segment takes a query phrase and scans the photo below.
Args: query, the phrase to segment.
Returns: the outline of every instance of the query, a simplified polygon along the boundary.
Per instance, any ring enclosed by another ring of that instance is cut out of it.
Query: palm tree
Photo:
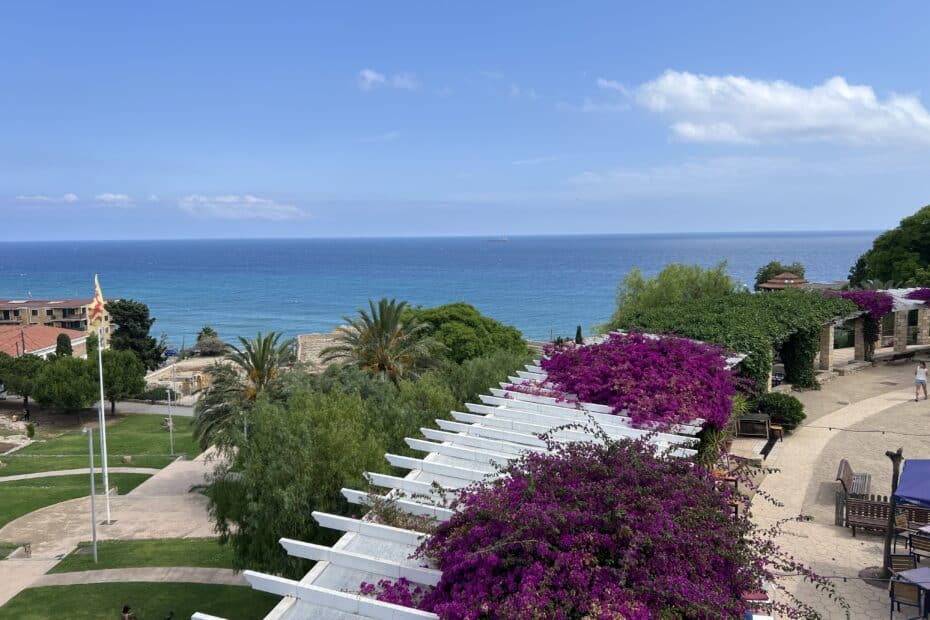
[[[241,348],[229,344],[226,359],[243,372],[247,380],[245,387],[247,401],[254,401],[261,392],[265,390],[270,382],[277,377],[281,367],[293,361],[293,338],[278,344],[282,334],[278,332],[271,332],[264,336],[259,332],[254,340],[250,341],[240,337]]]
[[[279,343],[281,333],[271,332],[263,337],[260,332],[252,342],[240,337],[241,348],[228,344],[226,363],[216,363],[208,372],[212,380],[195,406],[194,435],[204,449],[212,444],[222,448],[235,446],[240,436],[247,436],[247,417],[251,406],[257,398],[279,374],[281,368],[293,360],[293,339]]]
[[[369,300],[370,312],[363,309],[358,309],[358,317],[342,317],[348,325],[336,328],[338,344],[326,348],[320,353],[324,362],[340,361],[352,363],[363,369],[395,382],[406,376],[416,376],[418,369],[432,362],[432,351],[441,345],[434,339],[426,335],[430,325],[412,320],[404,320],[403,314],[408,302],[382,298],[376,306],[374,300]]]

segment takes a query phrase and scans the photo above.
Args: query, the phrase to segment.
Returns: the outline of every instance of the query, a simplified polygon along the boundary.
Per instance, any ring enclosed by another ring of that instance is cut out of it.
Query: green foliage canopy
[[[111,318],[111,322],[117,326],[112,335],[110,341],[111,347],[118,350],[131,350],[148,370],[155,370],[164,358],[165,345],[148,334],[155,319],[149,316],[149,309],[146,304],[132,300],[118,300],[106,303],[106,309]]]
[[[233,544],[235,568],[259,570],[296,578],[303,576],[309,568],[308,561],[288,556],[277,542],[282,536],[309,541],[331,542],[335,535],[317,524],[311,513],[316,510],[340,514],[348,513],[348,503],[341,493],[342,487],[359,488],[365,486],[363,471],[385,471],[382,448],[370,426],[369,412],[360,396],[335,390],[328,393],[302,390],[292,394],[286,403],[272,403],[263,398],[256,404],[250,417],[249,440],[240,446],[234,464],[235,476],[221,470],[217,475],[219,483],[210,490],[210,509],[223,539]]]
[[[413,320],[431,326],[430,335],[446,348],[441,352],[444,357],[455,362],[460,363],[468,359],[479,357],[501,350],[523,353],[527,351],[526,345],[521,333],[514,327],[505,325],[496,320],[481,314],[477,308],[465,302],[459,302],[430,308],[419,307],[407,310],[404,314],[404,320]]]
[[[760,290],[760,285],[770,280],[774,277],[782,273],[787,272],[792,273],[804,279],[806,270],[803,264],[797,261],[790,264],[783,264],[775,259],[757,270],[754,287],[756,291]]]
[[[44,405],[51,405],[69,411],[82,409],[90,406],[98,397],[98,380],[95,370],[95,365],[90,360],[65,356],[46,362],[42,367],[35,381],[34,398]]]
[[[29,411],[29,398],[35,394],[40,371],[48,362],[37,356],[29,354],[9,359],[5,364],[3,383],[9,391],[23,397],[25,410]]]
[[[825,296],[817,292],[791,289],[764,294],[734,293],[710,299],[686,300],[638,310],[609,325],[613,329],[638,328],[653,332],[670,333],[724,346],[731,350],[748,356],[740,365],[741,372],[752,380],[759,391],[765,391],[772,366],[774,349],[781,348],[788,381],[800,387],[816,387],[812,359],[817,351],[817,339],[822,326],[837,317],[847,316],[859,310],[856,305],[844,299]],[[790,348],[803,348],[803,355],[794,355]]]
[[[73,353],[72,343],[70,337],[65,333],[60,333],[56,339],[56,346],[55,355],[59,357],[64,356],[71,356]]]
[[[922,208],[913,215],[903,218],[898,227],[883,233],[874,240],[872,247],[860,257],[850,271],[850,286],[860,287],[868,280],[892,281],[902,286],[930,286],[930,205]]]
[[[101,353],[102,358],[105,396],[111,405],[111,414],[115,414],[115,406],[117,401],[138,396],[145,388],[145,368],[132,351],[109,349]]]
[[[600,328],[603,332],[628,323],[631,317],[647,312],[683,302],[699,303],[738,291],[741,287],[726,271],[726,261],[706,270],[699,265],[669,264],[655,277],[646,279],[638,268],[634,268],[623,279],[616,294],[617,308],[609,322]]]

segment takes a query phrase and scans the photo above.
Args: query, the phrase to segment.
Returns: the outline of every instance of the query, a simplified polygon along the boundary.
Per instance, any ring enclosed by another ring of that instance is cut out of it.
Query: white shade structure
[[[701,419],[665,431],[652,433],[632,426],[629,416],[611,414],[610,406],[562,401],[554,398],[529,394],[507,384],[480,398],[481,402],[466,405],[467,412],[452,411],[452,420],[437,420],[439,429],[422,429],[424,438],[407,438],[408,447],[425,454],[419,458],[389,454],[385,456],[394,467],[410,471],[403,477],[368,472],[368,480],[385,491],[400,510],[445,521],[455,513],[446,506],[437,505],[445,491],[453,491],[490,476],[496,476],[500,468],[523,453],[545,451],[548,445],[537,436],[548,432],[553,442],[597,440],[593,432],[580,427],[594,420],[610,438],[645,438],[672,456],[694,456]],[[411,556],[427,535],[423,533],[352,518],[316,512],[312,515],[321,526],[345,532],[331,548],[284,538],[280,542],[289,555],[317,560],[313,568],[298,581],[246,570],[244,575],[253,588],[285,597],[267,616],[265,620],[296,620],[300,619],[341,620],[368,618],[396,620],[438,618],[434,614],[387,603],[357,594],[361,583],[403,577],[416,584],[427,586],[437,583],[442,573]],[[537,362],[516,374],[518,379],[543,384],[547,378]],[[351,503],[366,504],[369,496],[366,491],[343,489],[343,494]],[[559,428],[571,424],[582,425],[571,429]]]

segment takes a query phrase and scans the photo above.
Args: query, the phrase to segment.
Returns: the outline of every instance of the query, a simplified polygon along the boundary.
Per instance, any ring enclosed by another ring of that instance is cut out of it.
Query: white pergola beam
[[[442,571],[388,560],[365,554],[349,551],[333,549],[327,546],[304,542],[286,538],[282,538],[278,541],[290,556],[303,558],[315,561],[324,561],[336,566],[385,576],[393,580],[403,579],[426,586],[434,586],[438,584],[442,575]]]
[[[483,464],[498,465],[505,465],[512,457],[505,454],[497,454],[472,447],[440,444],[424,440],[409,438],[404,439],[409,447],[415,450],[429,453],[433,452],[439,454],[459,459],[478,462]]]
[[[318,511],[313,511],[312,516],[320,525],[327,528],[345,532],[353,532],[360,535],[412,546],[418,546],[427,537],[425,533],[342,516]]]
[[[390,501],[396,506],[404,511],[414,515],[423,516],[429,516],[441,521],[451,518],[455,512],[449,509],[401,498],[390,498]],[[351,503],[366,506],[370,506],[369,493],[352,489],[343,488],[341,492],[346,499]]]
[[[440,441],[450,442],[456,445],[466,445],[501,453],[508,454],[511,458],[515,458],[528,451],[539,452],[546,451],[542,448],[529,446],[501,440],[490,439],[464,434],[426,428],[420,428],[421,432],[429,439]]]
[[[408,493],[420,495],[428,495],[434,492],[432,484],[427,482],[372,472],[366,472],[365,476],[373,485],[386,488],[396,489]]]
[[[473,469],[451,465],[415,458],[391,454],[385,454],[386,458],[390,464],[396,467],[412,470],[421,470],[425,472],[470,481],[482,481],[486,476],[494,471],[492,467],[475,462]]]

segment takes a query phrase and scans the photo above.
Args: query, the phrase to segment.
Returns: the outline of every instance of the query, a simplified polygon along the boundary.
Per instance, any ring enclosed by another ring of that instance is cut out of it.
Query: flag
[[[89,314],[89,326],[96,329],[102,325],[105,311],[104,304],[104,300],[96,273],[95,276],[95,293]]]

